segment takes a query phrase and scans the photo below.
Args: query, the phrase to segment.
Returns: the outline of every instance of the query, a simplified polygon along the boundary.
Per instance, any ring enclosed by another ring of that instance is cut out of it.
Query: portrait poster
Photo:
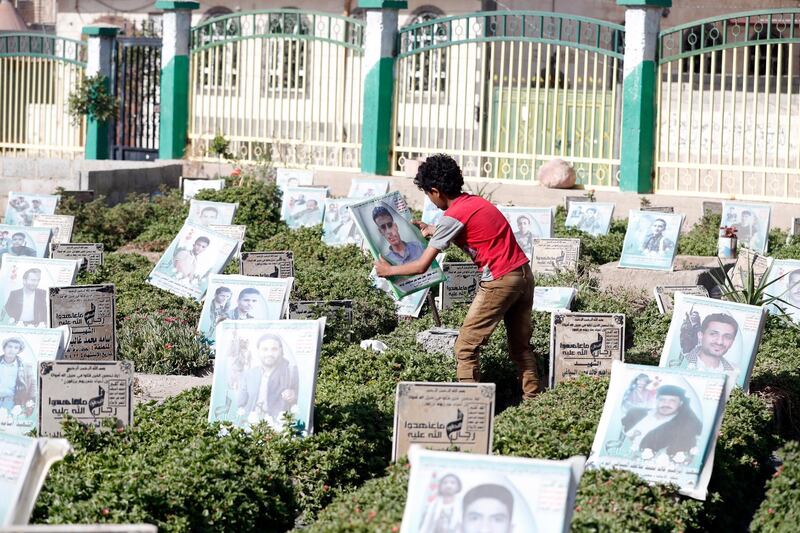
[[[33,227],[38,228],[49,228],[51,231],[51,243],[67,243],[71,242],[75,217],[72,215],[34,215]]]
[[[69,443],[63,439],[34,438],[6,433],[0,431],[0,496],[0,528],[9,527],[29,523],[31,513],[50,466],[71,451]]]
[[[421,219],[424,223],[436,226],[444,213],[444,210],[440,209],[425,195]]]
[[[553,235],[553,208],[548,208],[497,206],[498,208],[508,221],[514,233],[515,238],[525,254],[529,259],[533,251],[533,240],[539,238],[551,238]]]
[[[574,238],[545,238],[545,239],[533,239],[533,252],[531,258],[531,266],[534,274],[549,275],[555,275],[564,271],[576,271],[580,254],[580,239]]]
[[[324,187],[287,187],[284,192],[281,210],[281,219],[286,223],[288,227],[294,229],[302,227],[308,227],[323,223],[325,200],[328,196],[328,188]]]
[[[447,383],[401,382],[396,387],[392,457],[393,461],[408,454],[409,447],[415,443],[428,449],[458,451],[485,454],[491,454],[495,396],[495,383]]]
[[[549,312],[558,311],[569,311],[577,293],[576,289],[569,287],[551,287],[537,286],[534,289],[533,304],[533,310]]]
[[[751,373],[760,342],[767,310],[763,307],[697,296],[686,295],[679,292],[675,294],[674,310],[660,360],[659,367],[686,369],[693,372],[712,372],[729,374],[731,385],[741,387],[747,393]]]
[[[89,272],[93,272],[104,263],[104,243],[51,243],[50,248],[50,257],[54,259],[70,259],[78,261],[79,265],[79,271],[84,270]]]
[[[41,361],[38,368],[39,392],[38,436],[62,437],[62,421],[67,417],[71,417],[83,426],[99,430],[104,429],[104,420],[112,419],[117,429],[132,425],[133,421],[133,392],[134,369],[132,361],[63,361]]]
[[[687,286],[658,286],[654,287],[654,294],[658,309],[661,314],[672,314],[674,306],[674,293],[679,292],[689,295],[709,297],[709,291],[702,285],[689,285]]]
[[[65,347],[69,341],[69,334],[67,328],[24,328],[0,326],[0,361],[11,367],[15,379],[13,383],[3,382],[4,390],[0,390],[0,433],[9,433],[23,436],[36,427],[38,416],[38,373],[39,363],[43,361],[51,361],[62,358]]]
[[[213,274],[209,278],[209,285],[207,296],[204,301],[197,329],[210,341],[215,341],[215,333],[220,323],[226,320],[279,320],[284,317],[294,278],[276,278],[253,276]]]
[[[768,235],[770,227],[771,206],[766,204],[758,204],[743,202],[723,201],[722,226],[733,227],[736,231],[738,245],[752,250],[761,254],[766,254],[768,245]]]
[[[198,193],[202,190],[206,190],[221,191],[225,186],[225,178],[216,179],[192,178],[181,177],[181,186],[183,198],[185,200],[191,200]]]
[[[24,226],[32,226],[35,215],[54,215],[60,197],[57,195],[43,195],[22,193],[13,191],[8,193],[7,206],[6,205],[4,223],[9,225]]]
[[[233,203],[206,201],[190,199],[189,213],[186,220],[201,226],[222,225],[231,225],[238,207],[238,203]]]
[[[684,216],[680,214],[657,213],[645,212],[638,210],[630,210],[627,229],[624,240],[622,253],[618,267],[625,268],[671,271],[677,248],[677,242]]]
[[[49,288],[49,327],[65,326],[69,328],[71,339],[64,356],[66,360],[115,360],[117,351],[116,332],[115,286],[111,284],[53,287]]]
[[[553,387],[564,381],[582,376],[606,376],[610,374],[612,361],[624,361],[625,333],[625,315],[614,313],[586,313],[552,312],[551,317],[550,371],[549,386]]]
[[[615,203],[583,202],[570,202],[565,223],[566,228],[574,228],[585,232],[594,236],[608,234],[613,215]]]
[[[343,246],[349,244],[354,244],[360,247],[363,242],[362,236],[358,229],[350,211],[349,206],[358,201],[357,199],[347,198],[325,198],[325,214],[323,224],[323,232],[322,239],[324,243],[330,246]]]
[[[736,261],[730,272],[730,276],[733,287],[738,290],[743,290],[746,284],[749,283],[749,277],[752,273],[753,279],[753,285],[758,286],[764,276],[770,269],[773,262],[773,258],[765,256],[744,247],[740,247],[738,253]]]
[[[239,427],[247,427],[260,422],[265,422],[276,431],[284,427],[284,412],[293,415],[297,428],[305,434],[313,434],[313,412],[315,388],[320,351],[325,325],[325,318],[314,320],[243,321],[230,320],[220,323],[217,329],[217,348],[210,403],[209,422],[224,421]]]
[[[72,285],[76,277],[79,261],[65,259],[48,259],[24,257],[5,256],[0,264],[0,315],[0,324],[41,327],[45,327],[48,322],[47,300],[50,287]]]
[[[285,188],[296,187],[309,186],[313,185],[314,171],[312,170],[288,168],[276,168],[276,184],[279,189],[285,192]]]
[[[390,185],[390,181],[386,179],[360,178],[352,178],[348,198],[363,199],[386,195],[389,191]]]
[[[713,465],[714,450],[729,390],[726,374],[693,371],[613,362],[611,379],[603,410],[586,467],[629,470],[650,483],[674,483],[682,494],[704,501]]]
[[[723,211],[722,202],[712,201],[702,201],[702,216],[715,215],[722,215]]]
[[[410,223],[401,213],[408,210],[406,203],[397,191],[386,195],[365,200],[350,206],[351,213],[374,260],[382,257],[393,265],[399,265],[415,261],[421,257],[428,243],[417,227]],[[394,295],[399,299],[421,290],[435,286],[444,280],[444,275],[437,260],[434,260],[425,273],[409,276],[395,276],[387,280]]]
[[[470,304],[473,300],[477,292],[481,278],[481,271],[473,262],[445,262],[441,264],[445,276],[445,280],[440,286],[440,309],[445,310],[450,308],[455,304]]]
[[[560,461],[502,456],[480,455],[471,453],[427,450],[419,446],[412,446],[409,453],[410,473],[407,496],[400,533],[420,533],[488,531],[484,524],[491,524],[491,531],[538,533],[567,533],[570,529],[577,487],[584,468],[585,457],[576,456]]]
[[[49,254],[49,246],[51,241],[52,233],[51,229],[43,227],[25,226],[16,226],[0,224],[0,263],[6,256],[46,258]]]
[[[784,259],[774,259],[767,281],[771,283],[766,289],[766,293],[770,296],[778,297],[781,301],[776,301],[769,305],[768,310],[772,314],[778,314],[781,310],[796,323],[800,323],[800,260]]]
[[[264,277],[281,278],[294,277],[293,251],[269,251],[267,252],[244,252],[240,254],[239,273],[243,275]]]
[[[187,220],[178,234],[163,254],[147,279],[148,283],[179,296],[193,298],[200,301],[206,293],[210,274],[221,273],[237,249],[238,241]]]

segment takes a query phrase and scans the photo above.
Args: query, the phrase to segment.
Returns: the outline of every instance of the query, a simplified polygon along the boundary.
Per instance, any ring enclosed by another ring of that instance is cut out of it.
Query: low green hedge
[[[767,484],[766,496],[755,515],[749,529],[754,533],[792,533],[796,532],[800,523],[800,444],[796,441],[790,441],[776,454],[781,458],[782,463]]]

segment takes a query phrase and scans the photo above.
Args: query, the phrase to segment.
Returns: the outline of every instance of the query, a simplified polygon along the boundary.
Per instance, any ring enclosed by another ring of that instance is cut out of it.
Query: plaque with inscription
[[[269,251],[267,252],[243,252],[240,257],[240,274],[254,276],[283,278],[290,277],[294,277],[293,251]]]
[[[246,225],[209,225],[208,228],[227,237],[238,240],[238,244],[234,253],[235,258],[239,256],[242,247],[244,243],[246,231]]]
[[[479,268],[473,262],[452,262],[450,263],[442,263],[443,272],[446,278],[444,282],[440,285],[440,307],[444,310],[451,308],[454,304],[467,303],[471,303],[475,296],[480,282],[481,274]]]
[[[647,206],[645,207],[641,207],[639,211],[651,212],[674,213],[674,207],[670,206]]]
[[[550,385],[552,387],[559,383],[582,375],[605,376],[610,374],[612,360],[624,361],[625,315],[621,314],[591,313],[553,313],[551,318]]]
[[[702,201],[702,215],[705,216],[713,214],[717,214],[721,215],[723,211],[722,202],[708,201]]]
[[[88,360],[114,360],[116,355],[115,304],[115,288],[112,283],[102,285],[90,285],[55,287],[49,288],[49,310],[51,327],[68,326],[71,333],[71,339],[65,355],[65,359]]]
[[[551,238],[549,239],[534,239],[533,244],[533,251],[531,264],[533,272],[537,274],[553,275],[566,270],[576,270],[577,264],[580,253],[580,239],[574,238]]]
[[[58,259],[71,259],[80,261],[80,270],[85,270],[89,272],[94,272],[98,267],[103,265],[103,258],[104,244],[100,243],[53,243],[51,246],[51,258]]]
[[[411,444],[418,444],[429,449],[445,450],[455,448],[459,450],[474,453],[487,454],[491,451],[495,395],[495,385],[491,383],[439,383],[401,382],[397,385],[396,394],[392,459],[396,460],[407,454]]]
[[[674,293],[679,292],[692,295],[708,297],[709,295],[708,290],[703,285],[690,285],[686,286],[655,286],[654,293],[658,308],[661,314],[671,314],[674,306]]]
[[[51,243],[69,243],[71,240],[75,217],[71,215],[37,215],[33,216],[33,227],[48,228],[51,230]]]
[[[790,237],[796,236],[800,235],[800,217],[793,217],[792,220],[791,232]]]
[[[133,407],[132,386],[134,374],[133,362],[128,361],[44,361],[39,364],[39,426],[38,431],[40,436],[61,437],[61,421],[68,416],[89,427],[102,429],[104,419],[113,419],[118,428],[131,425],[133,420]]]
[[[315,319],[321,316],[325,316],[331,319],[340,317],[351,325],[353,321],[353,300],[311,301],[289,301],[289,319]]]
[[[588,203],[595,202],[596,200],[595,198],[584,195],[585,196],[565,196],[564,201],[565,211],[569,212],[571,203],[585,202]]]
[[[744,247],[740,247],[738,253],[737,259],[730,273],[730,277],[734,288],[738,290],[743,289],[752,269],[753,281],[754,286],[758,286],[764,276],[770,268],[773,262],[773,258],[765,256]]]

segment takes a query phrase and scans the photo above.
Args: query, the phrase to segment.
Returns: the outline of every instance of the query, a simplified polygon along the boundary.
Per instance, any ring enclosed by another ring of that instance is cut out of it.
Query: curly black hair
[[[464,182],[461,170],[456,161],[448,155],[444,154],[437,154],[428,157],[420,166],[413,183],[420,189],[424,191],[429,191],[434,188],[447,197],[452,199],[459,196]]]

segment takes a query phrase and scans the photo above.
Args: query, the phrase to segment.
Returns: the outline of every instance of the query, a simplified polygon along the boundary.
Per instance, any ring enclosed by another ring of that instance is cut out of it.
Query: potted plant
[[[721,226],[719,231],[718,248],[718,256],[721,258],[736,258],[737,254],[737,247],[738,241],[736,233],[737,229],[732,226]]]

